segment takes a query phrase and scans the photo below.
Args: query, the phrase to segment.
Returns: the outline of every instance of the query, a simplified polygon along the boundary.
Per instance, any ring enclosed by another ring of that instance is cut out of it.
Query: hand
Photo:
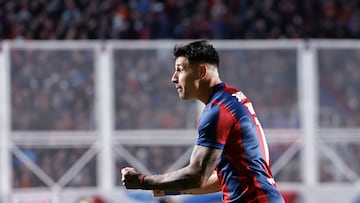
[[[141,189],[141,182],[142,174],[141,174],[135,169],[130,167],[126,167],[121,170],[122,176],[122,181],[124,186],[128,189]]]

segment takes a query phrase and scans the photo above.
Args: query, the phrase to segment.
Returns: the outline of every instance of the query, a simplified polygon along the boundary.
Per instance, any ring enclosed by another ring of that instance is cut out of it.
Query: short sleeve
[[[200,118],[198,131],[199,135],[197,142],[198,145],[219,149],[223,149],[225,145],[228,136],[233,125],[233,120],[231,117],[229,112],[219,105],[210,105],[206,106]]]

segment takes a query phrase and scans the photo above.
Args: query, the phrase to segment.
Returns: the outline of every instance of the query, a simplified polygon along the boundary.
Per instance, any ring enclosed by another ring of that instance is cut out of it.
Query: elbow
[[[205,179],[203,175],[195,175],[197,176],[193,178],[193,184],[194,188],[201,188],[201,186],[205,183]]]
[[[202,187],[204,180],[203,182],[204,178],[201,175],[197,174],[189,174],[187,179],[188,179],[187,189],[201,188],[201,185]]]
[[[206,177],[204,173],[201,172],[203,171],[194,170],[190,172],[189,171],[188,178],[190,184],[189,185],[189,189],[196,188],[201,188],[206,182]]]

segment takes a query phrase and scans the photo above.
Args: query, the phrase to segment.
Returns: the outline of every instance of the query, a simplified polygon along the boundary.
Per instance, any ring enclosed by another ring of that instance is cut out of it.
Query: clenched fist
[[[124,186],[128,189],[142,189],[143,185],[142,184],[144,176],[137,171],[136,169],[130,167],[126,167],[121,170],[122,176],[122,181]]]

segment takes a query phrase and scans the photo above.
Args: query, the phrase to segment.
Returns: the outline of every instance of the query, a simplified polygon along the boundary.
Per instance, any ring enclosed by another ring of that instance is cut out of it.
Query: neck
[[[207,104],[208,104],[214,92],[214,87],[219,84],[222,83],[221,79],[218,77],[208,81],[204,81],[204,83],[202,84],[200,84],[200,91],[199,91],[201,95],[199,95],[198,100],[199,100],[206,105]]]

